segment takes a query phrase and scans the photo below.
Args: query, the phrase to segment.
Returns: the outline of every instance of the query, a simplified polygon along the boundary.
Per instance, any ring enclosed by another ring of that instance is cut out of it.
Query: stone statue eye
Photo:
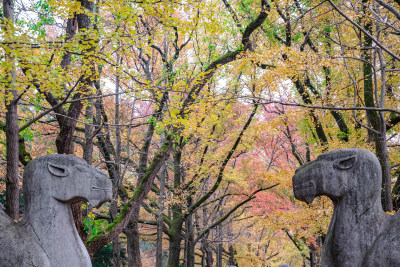
[[[60,177],[64,177],[69,175],[69,172],[67,167],[62,165],[51,163],[49,161],[48,165],[48,169],[50,173],[56,176]]]
[[[336,168],[342,170],[347,170],[353,167],[356,161],[356,155],[354,155],[349,157],[338,159],[340,160],[335,161],[334,166]]]

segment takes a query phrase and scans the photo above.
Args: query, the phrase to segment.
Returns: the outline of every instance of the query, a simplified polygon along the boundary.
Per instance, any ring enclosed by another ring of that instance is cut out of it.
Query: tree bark
[[[369,138],[374,141],[376,154],[380,162],[382,169],[382,206],[385,211],[393,212],[393,207],[391,185],[391,176],[386,139],[386,123],[384,120],[384,116],[374,111],[368,110],[370,111],[366,111],[368,121],[373,131],[368,129]],[[374,75],[372,67],[372,59],[369,50],[363,50],[363,57],[364,93],[364,102],[367,107],[376,107],[375,103],[379,103],[379,99],[374,99],[374,92],[379,89],[374,87],[373,79]],[[363,39],[364,47],[372,47],[372,39],[366,34],[364,34]],[[372,24],[370,21],[366,21],[363,26],[367,32],[372,33]],[[367,11],[364,6],[363,11],[367,16]],[[367,3],[367,0],[363,0],[363,3]],[[385,94],[385,90],[380,93]]]
[[[115,164],[114,168],[116,169],[115,172],[116,176],[113,181],[113,197],[111,205],[111,210],[113,221],[117,216],[119,189],[122,183],[121,170],[121,131],[119,126],[120,108],[120,97],[119,93],[120,85],[119,78],[118,69],[116,69],[115,97],[115,110],[114,119],[116,126],[115,131],[116,147],[114,160]],[[118,267],[121,266],[120,247],[119,235],[113,241],[113,263],[114,267]],[[116,57],[117,67],[120,63],[120,57],[118,52]]]
[[[90,165],[92,164],[93,158],[93,127],[90,123],[85,125],[85,142],[83,148],[83,159]],[[89,101],[89,104],[86,109],[86,114],[85,116],[88,121],[92,122],[93,120],[93,101]]]
[[[119,237],[118,237],[114,239],[112,243],[113,245],[113,253],[112,264],[114,267],[118,267],[122,266],[121,256],[120,251],[120,242]]]
[[[139,208],[137,208],[134,212],[134,214],[127,227],[126,228],[125,232],[127,237],[127,246],[128,262],[128,266],[131,267],[140,267],[142,266],[141,259],[139,241],[138,221],[139,215]]]
[[[158,202],[159,209],[157,221],[157,230],[156,251],[156,267],[161,267],[163,266],[162,262],[163,250],[162,242],[163,234],[163,228],[164,220],[163,222],[164,206],[164,195],[165,185],[166,167],[164,167],[160,174],[160,185],[159,200],[159,204]]]
[[[202,266],[207,267],[212,267],[213,265],[213,259],[212,252],[206,239],[208,236],[208,234],[207,234],[204,239],[201,240],[201,250],[203,254],[202,255]]]
[[[182,237],[181,233],[182,229],[182,224],[179,220],[179,222],[175,222],[174,226],[173,224],[171,230],[175,232],[176,234],[171,235],[170,238],[169,243],[169,255],[167,267],[179,267]]]
[[[223,236],[223,229],[222,225],[218,225],[216,228],[216,236],[218,237],[218,241],[216,251],[216,267],[222,267],[222,263],[223,243],[222,244]],[[222,212],[219,212],[219,216],[222,217]]]
[[[179,263],[181,248],[181,243],[183,238],[182,231],[184,220],[180,204],[173,204],[172,207],[172,216],[173,218],[170,230],[170,234],[169,236],[170,240],[169,250],[168,267],[179,267]],[[174,188],[178,188],[181,184],[181,155],[182,157],[181,150],[181,146],[180,142],[176,142],[174,146],[173,160],[174,164]]]
[[[206,266],[209,267],[213,267],[214,262],[213,253],[211,249],[207,243],[206,254]]]
[[[223,245],[224,244],[220,243],[217,245],[216,260],[216,267],[223,267],[223,263],[222,259],[223,260],[222,256],[223,250]]]
[[[193,215],[191,214],[187,216],[185,223],[186,229],[185,256],[185,267],[194,267],[195,263],[195,248],[194,231],[193,218],[192,220]],[[190,197],[188,201],[188,205],[189,207],[192,203],[192,199]]]
[[[235,255],[235,251],[234,250],[233,245],[229,245],[229,257],[227,265],[232,265],[236,266],[236,261],[234,255]]]
[[[5,204],[6,212],[12,219],[17,220],[19,219],[19,181],[18,174],[19,152],[19,143],[18,110],[16,95],[13,83],[14,83],[16,78],[15,65],[15,60],[11,54],[7,53],[5,57],[11,67],[7,71],[6,75],[8,80],[6,87],[5,94],[6,98],[9,94],[12,99],[6,99],[6,153],[7,157],[6,170],[6,200]],[[13,0],[3,0],[3,14],[5,22],[2,30],[8,32],[12,35],[14,24],[14,4]]]
[[[6,115],[6,143],[7,149],[6,153],[7,157],[6,174],[6,200],[5,204],[6,212],[12,219],[17,220],[19,219],[19,189],[18,166],[19,160],[18,123],[17,104],[13,101],[10,102],[12,103],[6,106],[7,110]]]

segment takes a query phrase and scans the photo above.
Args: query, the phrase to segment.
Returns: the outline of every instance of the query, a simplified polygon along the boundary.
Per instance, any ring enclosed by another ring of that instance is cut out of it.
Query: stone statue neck
[[[332,262],[348,262],[350,266],[361,266],[361,263],[356,261],[363,258],[366,253],[383,226],[384,214],[379,199],[368,205],[363,201],[349,197],[353,194],[350,194],[335,203],[334,211],[324,246],[324,252],[325,262],[334,261]],[[339,253],[330,254],[331,249],[333,251],[339,251]],[[339,247],[347,247],[345,251],[340,249]],[[362,232],[354,229],[355,226],[358,229],[363,229]],[[352,253],[348,253],[348,251],[352,251]]]
[[[380,195],[376,196],[375,199],[371,199],[371,197],[362,197],[357,194],[350,194],[350,193],[342,198],[343,199],[334,205],[338,207],[336,212],[342,212],[340,213],[345,214],[351,218],[358,221],[363,218],[367,218],[368,216],[372,216],[381,217],[383,212],[381,202]]]
[[[345,238],[351,242],[356,241],[359,236],[355,236],[354,238],[348,238],[351,236],[358,235],[359,231],[355,231],[348,225],[356,225],[360,229],[364,229],[365,234],[368,236],[373,233],[372,238],[379,229],[375,229],[379,224],[375,223],[382,220],[385,215],[381,207],[380,198],[378,198],[368,204],[365,200],[356,199],[356,197],[351,198],[349,195],[336,203],[335,202],[334,212],[332,219],[335,229],[340,231],[333,232],[339,235],[339,239],[348,236]]]
[[[57,234],[60,229],[65,229],[62,232],[66,231],[71,232],[77,232],[74,225],[72,212],[70,204],[62,203],[55,199],[51,198],[45,202],[41,200],[38,204],[34,202],[27,208],[27,214],[23,216],[27,216],[26,220],[35,230],[37,235],[53,234]],[[47,220],[42,219],[47,217]]]
[[[30,229],[32,233],[38,237],[40,241],[46,239],[47,244],[51,245],[42,246],[52,263],[52,266],[91,266],[90,259],[82,241],[80,238],[74,223],[71,207],[70,203],[63,203],[51,197],[49,197],[45,202],[42,198],[37,201],[33,200],[27,208],[22,221],[24,225]],[[62,259],[68,258],[70,262],[57,262],[57,259]]]

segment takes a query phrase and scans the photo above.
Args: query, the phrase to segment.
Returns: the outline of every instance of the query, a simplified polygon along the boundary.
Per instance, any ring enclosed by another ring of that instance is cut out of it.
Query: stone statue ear
[[[356,155],[352,155],[354,156],[351,156],[339,159],[335,161],[334,166],[336,168],[342,170],[346,170],[350,169],[355,165],[356,159]]]
[[[58,177],[64,177],[69,175],[69,172],[67,167],[65,166],[52,163],[49,162],[48,165],[48,169],[50,173]]]

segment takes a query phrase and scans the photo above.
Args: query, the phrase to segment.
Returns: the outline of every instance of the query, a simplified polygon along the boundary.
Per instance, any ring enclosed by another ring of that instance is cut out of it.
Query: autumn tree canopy
[[[22,1],[4,0],[2,6],[0,51],[1,95],[2,176],[0,184],[0,201],[13,219],[18,220],[23,212],[23,197],[20,193],[22,168],[34,157],[51,153],[74,154],[103,169],[113,181],[113,202],[99,211],[82,202],[72,205],[76,226],[94,262],[109,252],[112,256],[102,257],[103,264],[138,266],[176,266],[182,265],[223,266],[228,263],[232,265],[274,266],[279,263],[316,265],[332,209],[329,199],[320,198],[316,204],[306,206],[294,200],[290,182],[295,169],[327,150],[349,147],[365,148],[374,151],[383,167],[382,203],[386,212],[396,212],[399,207],[400,176],[398,147],[400,46],[399,39],[400,2],[383,0],[343,1],[285,0],[281,1],[257,0],[241,1],[219,0],[178,1],[164,0],[136,1],[114,0]]]

